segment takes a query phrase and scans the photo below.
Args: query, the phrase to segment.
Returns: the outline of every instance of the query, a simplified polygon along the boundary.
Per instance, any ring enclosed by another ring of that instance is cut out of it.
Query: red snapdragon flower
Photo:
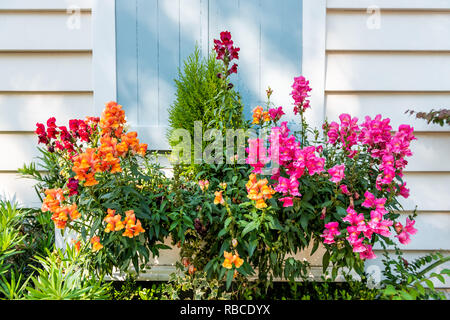
[[[220,39],[214,39],[214,45],[215,43],[214,49],[217,55],[216,59],[223,61],[227,69],[227,76],[233,73],[237,73],[237,69],[238,65],[234,63],[229,70],[228,68],[229,64],[233,59],[239,59],[239,54],[240,48],[234,47],[233,42],[231,39],[231,33],[228,31],[224,31],[220,33]]]

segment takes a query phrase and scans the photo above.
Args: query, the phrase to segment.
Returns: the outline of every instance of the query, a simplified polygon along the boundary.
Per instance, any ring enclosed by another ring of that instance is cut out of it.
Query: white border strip
[[[70,7],[78,7],[82,10],[91,10],[93,0],[0,0],[0,10],[23,10],[27,11],[32,10],[42,11],[49,10],[56,10],[60,11],[65,10]],[[114,2],[114,0],[110,2]]]
[[[100,115],[105,103],[117,100],[116,64],[116,33],[115,0],[93,0],[92,16],[93,48],[92,71],[93,69],[94,111],[95,115]]]
[[[398,0],[394,1],[390,0],[327,0],[327,7],[330,9],[342,9],[365,10],[371,6],[376,6],[380,8],[380,9],[401,10],[450,10],[450,0]]]

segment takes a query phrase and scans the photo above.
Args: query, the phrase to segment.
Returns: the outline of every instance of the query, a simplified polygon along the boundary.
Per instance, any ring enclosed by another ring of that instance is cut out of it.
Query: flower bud
[[[190,264],[192,265],[189,265],[188,271],[190,275],[193,275],[197,269],[193,266],[195,265]]]

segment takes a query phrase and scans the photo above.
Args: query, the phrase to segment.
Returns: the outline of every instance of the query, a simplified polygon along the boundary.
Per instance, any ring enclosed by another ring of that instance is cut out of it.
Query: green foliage
[[[68,246],[65,252],[61,250],[57,250],[52,253],[48,252],[47,257],[36,256],[35,258],[40,264],[39,268],[35,267],[37,274],[32,276],[31,280],[32,284],[26,288],[27,292],[24,299],[39,300],[103,300],[108,298],[109,285],[102,282],[102,280],[95,277],[89,272],[91,262],[90,255],[81,251],[77,253],[75,249]]]
[[[22,177],[36,181],[34,188],[39,198],[43,201],[41,196],[46,189],[62,188],[65,184],[68,176],[67,169],[67,160],[60,157],[54,152],[50,152],[45,148],[37,147],[40,154],[36,162],[32,162],[29,164],[24,164],[23,168],[19,168],[18,171],[22,176]]]
[[[402,257],[402,252],[396,248],[396,259],[392,259],[386,251],[383,261],[385,268],[383,272],[386,279],[382,281],[383,289],[382,294],[384,298],[394,300],[407,300],[446,299],[445,294],[436,290],[432,280],[434,278],[445,284],[445,280],[444,276],[450,276],[450,269],[445,269],[438,273],[431,271],[443,263],[450,261],[450,257],[445,257],[439,252],[428,254],[413,261],[409,262]]]
[[[173,138],[172,135],[175,129],[184,129],[188,131],[191,138],[195,137],[194,132],[194,124],[197,120],[202,122],[202,127],[201,138],[206,130],[214,128],[220,130],[223,134],[227,128],[241,128],[244,122],[242,115],[243,106],[240,99],[239,93],[235,91],[226,74],[223,63],[215,59],[215,54],[211,54],[206,58],[201,58],[201,54],[198,46],[193,53],[188,57],[184,63],[183,70],[179,70],[179,74],[178,79],[175,79],[176,92],[176,96],[175,100],[168,110],[169,116],[169,128],[167,132],[167,136],[169,141],[172,146],[176,146],[180,141]],[[186,172],[193,171],[194,176],[198,171],[197,166],[193,164],[184,169]],[[192,152],[191,158],[193,163],[194,159],[194,144],[191,144]],[[204,141],[202,147],[206,144]]]
[[[191,275],[187,274],[174,273],[172,274],[168,284],[165,289],[165,293],[162,299],[175,300],[183,299],[186,300],[228,300],[232,297],[230,294],[223,290],[223,284],[216,279],[209,280],[204,272],[197,272]]]
[[[18,249],[24,240],[25,236],[20,233],[19,227],[24,215],[24,211],[17,208],[17,205],[7,201],[0,201],[0,293],[6,298],[16,299],[21,290],[22,276],[17,274],[14,269],[13,259],[17,255],[22,252]]]

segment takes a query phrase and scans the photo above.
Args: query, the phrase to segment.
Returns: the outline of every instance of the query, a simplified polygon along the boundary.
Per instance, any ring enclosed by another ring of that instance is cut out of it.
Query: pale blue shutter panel
[[[274,90],[273,100],[278,105],[288,106],[292,103],[289,94],[293,77],[301,73],[302,34],[302,0],[285,0],[281,1],[263,0],[116,0],[117,56],[117,80],[118,102],[124,106],[130,123],[138,132],[141,140],[149,144],[149,148],[155,150],[169,150],[165,136],[168,120],[168,108],[174,100],[175,92],[174,80],[177,76],[177,69],[198,43],[203,54],[207,55],[213,47],[213,39],[218,38],[221,31],[226,30],[231,32],[235,44],[241,48],[239,62],[238,75],[233,75],[233,81],[242,96],[247,117],[255,106],[265,101],[265,91],[269,84]]]

